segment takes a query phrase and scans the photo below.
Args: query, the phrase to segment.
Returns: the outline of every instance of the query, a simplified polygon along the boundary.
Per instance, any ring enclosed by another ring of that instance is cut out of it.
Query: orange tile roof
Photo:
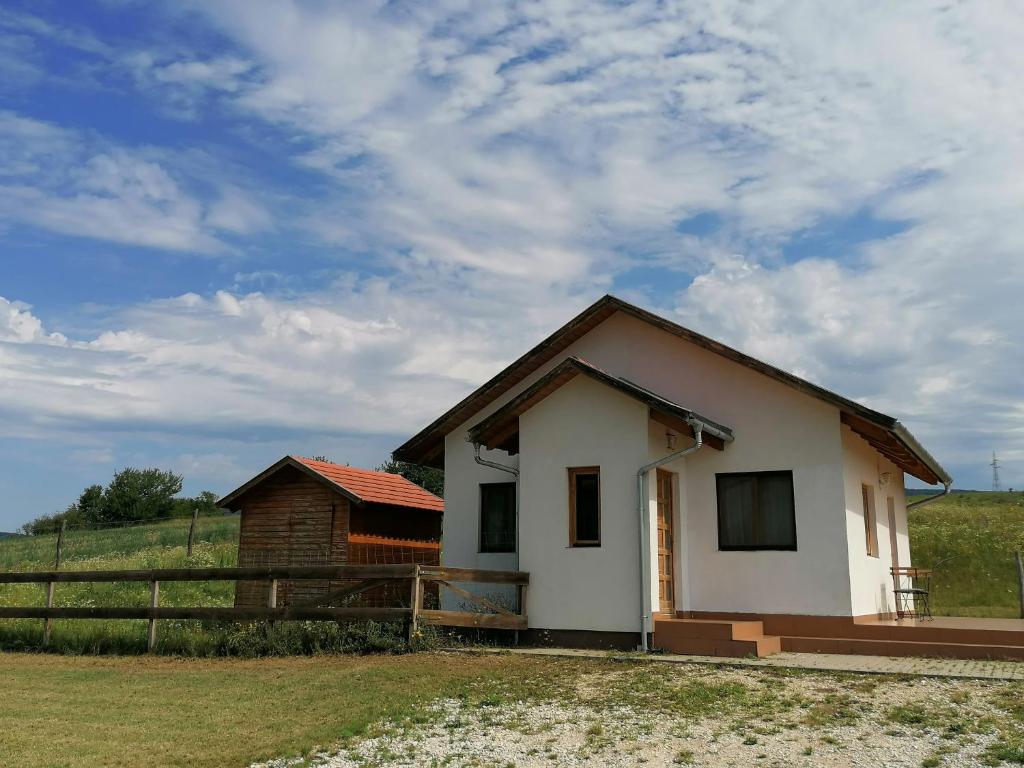
[[[442,512],[444,508],[444,501],[400,475],[352,467],[296,456],[291,457],[363,501]]]

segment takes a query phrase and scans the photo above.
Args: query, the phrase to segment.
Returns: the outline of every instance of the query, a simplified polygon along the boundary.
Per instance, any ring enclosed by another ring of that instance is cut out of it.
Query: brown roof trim
[[[216,506],[237,511],[237,507],[231,506],[244,494],[284,468],[290,466],[321,482],[340,493],[354,503],[361,504],[363,500],[353,493],[291,456],[286,456],[273,465],[217,501]]]
[[[654,412],[661,415],[664,421],[670,421],[682,431],[694,434],[688,422],[692,419],[703,423],[706,444],[719,450],[724,449],[724,443],[734,440],[730,429],[627,380],[609,374],[581,358],[569,357],[528,388],[469,430],[469,440],[491,449],[501,448],[513,453],[518,452],[518,418],[574,378],[581,374],[623,393],[647,405]]]
[[[445,436],[605,320],[617,312],[622,312],[794,388],[811,396],[836,406],[841,412],[853,415],[893,433],[928,470],[927,474],[945,482],[950,476],[912,437],[908,440],[900,436],[909,434],[895,418],[869,408],[638,307],[611,295],[605,295],[495,376],[395,450],[394,457],[399,460],[434,466],[443,466]],[[917,478],[916,472],[902,467]]]

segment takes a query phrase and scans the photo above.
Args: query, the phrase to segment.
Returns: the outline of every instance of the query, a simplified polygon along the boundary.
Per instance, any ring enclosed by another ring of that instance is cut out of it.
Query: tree
[[[440,497],[444,496],[444,474],[443,470],[392,459],[377,467],[377,471],[386,472],[400,475],[430,492]]]
[[[103,514],[104,494],[104,487],[98,484],[94,484],[85,488],[77,501],[72,507],[76,508],[77,516],[83,522],[94,522],[100,520]],[[70,518],[67,523],[73,523]]]
[[[75,501],[63,511],[41,516],[23,525],[21,531],[31,535],[54,533],[64,523],[71,528],[107,523],[128,523],[170,517],[190,517],[196,509],[201,516],[218,515],[221,511],[216,505],[218,496],[210,491],[203,491],[194,497],[176,497],[182,488],[182,477],[170,471],[128,468],[117,473],[106,488],[97,484],[86,487]]]
[[[126,468],[115,475],[103,494],[101,513],[101,521],[106,522],[129,521],[139,521],[171,516],[174,510],[176,496],[182,489],[182,476],[172,472],[153,468],[147,469]]]
[[[180,517],[188,517],[192,515],[194,510],[198,510],[199,516],[209,516],[218,514],[222,511],[215,505],[219,497],[214,493],[208,490],[200,492],[197,496],[174,499],[174,507],[173,516]]]

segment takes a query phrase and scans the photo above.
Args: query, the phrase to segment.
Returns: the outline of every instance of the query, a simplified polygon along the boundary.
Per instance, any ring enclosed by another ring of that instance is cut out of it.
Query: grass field
[[[90,561],[105,562],[109,559],[119,557],[154,558],[159,562],[183,562],[186,552],[187,536],[190,520],[183,518],[155,524],[102,529],[70,530],[65,534],[64,559],[67,568],[92,568]],[[195,558],[211,565],[234,565],[237,557],[238,516],[218,516],[197,518]],[[53,535],[23,536],[0,540],[0,570],[36,570],[52,568],[57,536]]]
[[[938,614],[989,617],[1019,617],[1019,602],[1014,551],[1024,551],[1024,493],[1001,493],[976,492],[954,494],[933,503],[908,511],[912,558],[915,565],[936,568],[932,591],[933,610]]]
[[[470,657],[441,661],[429,655],[295,658],[258,660],[95,657],[55,657],[36,654],[8,654],[0,656],[4,693],[0,700],[0,766],[118,767],[177,766],[243,766],[257,759],[302,753],[317,745],[328,745],[363,732],[372,723],[411,714],[415,706],[440,695],[468,695],[474,682],[498,679],[509,669],[506,661]]]
[[[160,567],[235,566],[237,559],[238,518],[218,517],[199,518],[193,555],[188,557],[186,548],[189,519],[174,520],[151,525],[111,529],[67,531],[64,541],[62,570],[141,569]],[[144,649],[145,621],[56,621],[53,632],[53,649],[74,652],[134,652]],[[55,605],[95,605],[126,606],[148,604],[148,585],[144,583],[69,583],[56,586]],[[0,540],[0,570],[40,570],[52,568],[57,535],[44,535]],[[161,604],[169,606],[208,605],[230,605],[233,600],[233,582],[180,582],[161,585]],[[161,622],[161,636],[166,649],[207,653],[211,638],[191,622]],[[41,622],[34,620],[0,621],[0,647],[11,649],[31,649],[41,645]],[[44,584],[1,584],[0,605],[41,605],[45,602]]]

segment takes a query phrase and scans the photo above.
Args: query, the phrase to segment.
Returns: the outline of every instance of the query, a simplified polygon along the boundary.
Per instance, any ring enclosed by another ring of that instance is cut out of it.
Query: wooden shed
[[[356,468],[296,456],[287,456],[217,502],[218,506],[241,513],[238,566],[378,564],[411,563],[438,565],[444,501],[399,475]],[[311,601],[344,584],[305,581],[278,584],[277,603],[281,606]],[[265,606],[268,587],[264,582],[237,582],[235,606]],[[384,600],[385,594],[364,596],[364,600]]]

